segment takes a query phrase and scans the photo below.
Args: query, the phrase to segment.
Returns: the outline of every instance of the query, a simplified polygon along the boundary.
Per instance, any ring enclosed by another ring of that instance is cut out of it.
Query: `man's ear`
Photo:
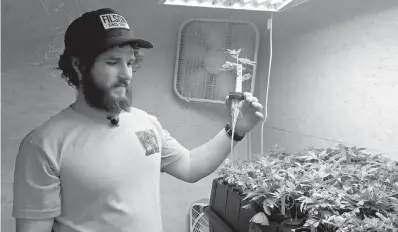
[[[81,61],[76,57],[72,56],[71,60],[72,64],[72,66],[77,75],[79,79],[79,81],[81,81],[83,74],[83,70],[84,72],[83,68],[84,68],[82,65]]]

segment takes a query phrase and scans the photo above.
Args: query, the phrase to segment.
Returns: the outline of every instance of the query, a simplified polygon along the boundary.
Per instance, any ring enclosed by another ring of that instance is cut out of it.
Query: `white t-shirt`
[[[159,193],[159,185],[160,173],[163,167],[189,154],[189,151],[180,144],[165,131],[155,117],[141,110],[134,108],[129,112],[122,113],[119,117],[119,127],[111,127],[107,119],[94,119],[75,112],[72,108],[68,107],[28,134],[21,143],[15,166],[14,181],[14,197],[13,218],[38,219],[55,218],[54,232],[162,232],[162,226]]]

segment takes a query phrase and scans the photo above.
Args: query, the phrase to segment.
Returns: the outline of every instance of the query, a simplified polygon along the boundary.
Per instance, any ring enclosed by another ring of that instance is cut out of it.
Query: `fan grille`
[[[192,214],[191,224],[192,226],[192,232],[208,232],[209,230],[209,222],[207,216],[206,214],[205,216],[203,209],[203,205],[193,205],[191,214]]]
[[[225,49],[235,49],[244,48],[240,56],[251,60],[256,61],[257,39],[257,32],[253,25],[245,22],[225,21],[215,21],[195,19],[189,21],[183,25],[180,34],[175,77],[175,88],[179,95],[190,100],[207,101],[223,101],[230,91],[234,91],[236,82],[236,73],[233,71],[220,71],[221,65],[228,61],[234,62],[234,59],[225,53]],[[245,73],[249,73],[253,76],[248,80],[243,82],[243,91],[252,92],[252,81],[255,74],[255,67],[249,65],[245,65]]]

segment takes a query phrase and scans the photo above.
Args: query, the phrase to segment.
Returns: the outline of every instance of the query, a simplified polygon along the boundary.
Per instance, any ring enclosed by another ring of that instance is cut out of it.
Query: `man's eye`
[[[116,62],[107,62],[107,64],[112,65],[116,65],[118,63]]]

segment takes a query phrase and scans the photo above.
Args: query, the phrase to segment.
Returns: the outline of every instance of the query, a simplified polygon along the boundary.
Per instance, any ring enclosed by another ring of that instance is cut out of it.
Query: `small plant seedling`
[[[239,55],[243,48],[241,48],[237,50],[225,49],[227,53],[229,53],[231,57],[235,58],[237,62],[232,62],[228,61],[223,65],[221,70],[225,71],[229,71],[235,69],[236,69],[237,73],[237,80],[235,91],[237,92],[241,92],[242,90],[242,86],[241,88],[242,81],[245,81],[250,79],[252,74],[248,73],[242,75],[242,71],[247,70],[242,66],[245,65],[250,65],[255,66],[257,62],[251,60],[247,58],[240,58]],[[238,78],[241,78],[240,82],[239,80],[238,82]]]
[[[243,100],[242,86],[242,82],[250,79],[252,74],[248,73],[243,75],[243,71],[246,70],[243,65],[250,65],[255,66],[256,62],[251,60],[247,58],[239,58],[240,52],[244,49],[242,48],[237,50],[225,49],[227,53],[237,61],[235,62],[226,61],[226,63],[222,65],[222,69],[221,70],[225,71],[236,70],[236,81],[235,92],[230,92],[229,97],[231,101],[231,116],[232,120],[231,122],[232,134],[236,133],[235,132],[235,127],[239,116],[241,116],[240,112],[241,108],[240,101]],[[231,152],[233,148],[233,139],[231,139]]]

